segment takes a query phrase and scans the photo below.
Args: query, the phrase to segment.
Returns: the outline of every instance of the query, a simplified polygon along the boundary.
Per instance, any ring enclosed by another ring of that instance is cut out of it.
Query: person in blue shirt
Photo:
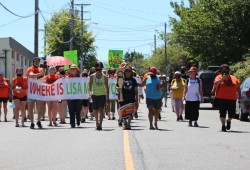
[[[157,75],[157,68],[155,67],[150,67],[147,78],[145,78],[142,84],[144,85],[142,86],[146,86],[146,102],[149,112],[149,116],[150,128],[151,130],[158,129],[157,121],[158,121],[160,110],[161,112],[162,100],[162,86],[160,78]],[[154,119],[154,127],[153,124],[153,117]]]

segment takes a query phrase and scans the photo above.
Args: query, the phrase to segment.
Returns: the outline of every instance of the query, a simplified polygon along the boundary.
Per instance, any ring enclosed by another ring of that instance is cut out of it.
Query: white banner
[[[61,100],[82,99],[88,99],[88,94],[89,96],[88,90],[89,78],[61,78],[52,84],[43,83],[42,81],[35,79],[29,78],[28,81],[28,99],[40,100],[45,101],[56,101]]]
[[[117,80],[116,78],[108,78],[109,93],[109,99],[112,100],[117,100],[118,99],[116,94],[117,90],[116,88]]]

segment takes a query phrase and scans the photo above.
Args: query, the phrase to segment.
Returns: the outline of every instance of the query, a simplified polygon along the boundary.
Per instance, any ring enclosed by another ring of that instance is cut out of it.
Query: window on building
[[[28,66],[28,59],[25,57],[24,56],[25,66]]]
[[[16,61],[15,60],[15,52],[16,51],[12,50],[12,60]]]
[[[23,56],[20,56],[20,66],[23,67],[23,66],[24,60],[23,62],[24,58]]]
[[[18,61],[19,63],[20,59],[19,57],[20,57],[18,53],[16,55],[16,61]]]

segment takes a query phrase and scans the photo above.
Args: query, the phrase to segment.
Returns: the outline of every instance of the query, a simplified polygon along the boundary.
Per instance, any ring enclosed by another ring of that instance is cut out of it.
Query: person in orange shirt
[[[230,72],[229,67],[227,64],[222,64],[220,70],[220,74],[215,78],[214,83],[216,89],[216,93],[215,95],[218,100],[219,106],[220,120],[222,125],[222,129],[221,130],[225,132],[231,128],[231,121],[235,114],[236,109],[236,105],[237,95],[238,93],[238,97],[240,101],[241,100],[240,83],[238,79],[234,76],[229,73]],[[228,116],[227,123],[225,126],[226,120],[226,114],[228,111]]]
[[[43,107],[45,102],[44,101],[29,99],[28,97],[28,111],[30,118],[31,123],[30,128],[33,129],[34,129],[35,126],[34,121],[34,114],[33,109],[34,111],[34,106],[35,102],[36,102],[38,110],[38,117],[37,126],[41,129],[43,128],[41,122],[41,115],[44,109]],[[33,60],[33,66],[29,67],[27,70],[27,76],[28,78],[39,79],[43,77],[45,73],[45,71],[41,68],[39,68],[40,62],[40,58],[36,57]]]
[[[11,99],[11,94],[9,80],[6,78],[4,78],[4,72],[0,70],[0,122],[1,120],[1,113],[2,104],[3,102],[4,115],[4,119],[6,123],[7,121],[7,103],[8,99]]]
[[[18,118],[19,120],[19,113],[21,110],[22,122],[22,127],[25,127],[25,125],[24,123],[26,114],[25,112],[25,108],[27,101],[27,95],[28,81],[27,77],[23,76],[23,69],[22,67],[18,67],[16,70],[16,76],[13,78],[12,83],[12,90],[14,95],[13,96],[14,101],[15,105],[14,113],[16,122],[16,127],[19,127]]]
[[[54,125],[54,126],[58,126],[58,125],[56,121],[56,117],[58,109],[58,101],[48,101],[46,102],[48,106],[49,125],[47,126],[52,126],[52,120]],[[40,80],[45,83],[49,84],[53,84],[59,77],[57,73],[56,68],[54,66],[50,66],[49,69],[49,74],[42,78]]]

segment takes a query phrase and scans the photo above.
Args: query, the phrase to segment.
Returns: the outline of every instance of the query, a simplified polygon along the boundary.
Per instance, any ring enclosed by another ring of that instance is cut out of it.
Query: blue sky
[[[92,19],[85,22],[89,25],[89,29],[93,31],[96,38],[95,46],[97,46],[97,58],[102,61],[107,61],[109,49],[116,49],[123,50],[125,54],[127,50],[139,52],[149,57],[152,53],[154,41],[154,35],[157,29],[159,31],[164,31],[164,24],[166,21],[168,27],[167,31],[170,32],[169,23],[169,16],[175,16],[170,5],[170,0],[92,0],[75,0],[75,4],[79,3],[92,4],[84,8],[84,11],[88,11],[91,13],[85,13],[84,19]],[[12,37],[34,53],[34,16],[26,18],[22,18],[15,16],[7,11],[0,5],[0,37]],[[39,0],[39,5],[42,15],[39,13],[39,28],[43,30],[45,21],[50,19],[53,13],[58,11],[63,7],[69,7],[70,3],[70,0]],[[23,16],[34,13],[34,4],[35,0],[1,0],[0,2],[10,10],[16,14]],[[42,57],[43,45],[43,37],[44,31],[39,31],[39,56]],[[157,46],[161,46],[164,42],[157,38]],[[182,0],[171,0],[180,3]],[[80,6],[75,8],[80,10]],[[185,3],[188,0],[184,0]]]

